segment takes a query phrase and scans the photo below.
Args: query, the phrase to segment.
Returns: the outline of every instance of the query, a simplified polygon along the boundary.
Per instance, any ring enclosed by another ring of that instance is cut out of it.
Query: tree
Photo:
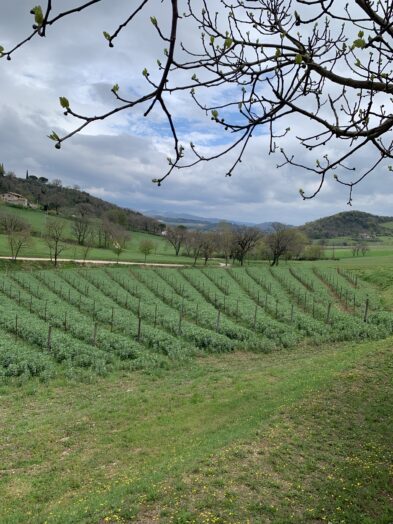
[[[323,258],[323,246],[319,243],[315,243],[307,245],[304,251],[304,257],[308,260],[318,260],[322,258]]]
[[[91,230],[91,225],[90,221],[88,217],[83,215],[81,215],[74,218],[72,225],[72,231],[78,244],[82,246],[85,245],[85,241]]]
[[[234,232],[233,228],[230,223],[224,222],[220,222],[217,227],[217,247],[223,256],[225,260],[225,265],[228,266],[228,261],[231,257],[233,252],[234,246]]]
[[[50,258],[56,268],[59,255],[68,247],[65,243],[65,239],[64,235],[65,231],[65,223],[62,221],[54,219],[48,219],[45,227],[45,231],[44,235],[45,241],[49,249]]]
[[[151,240],[147,239],[144,239],[140,241],[139,246],[139,251],[145,256],[144,260],[146,263],[147,256],[151,254],[153,252],[155,245]]]
[[[0,163],[0,176],[4,176],[6,172],[4,166],[4,164],[2,163]]]
[[[85,239],[84,243],[82,247],[82,254],[84,262],[86,262],[87,257],[94,243],[94,233],[93,229],[90,228],[87,233]]]
[[[176,227],[169,227],[166,229],[166,233],[165,237],[168,241],[175,249],[175,255],[178,256],[180,251],[181,246],[183,245],[187,237],[187,230],[185,226],[180,225]]]
[[[4,213],[0,215],[0,230],[6,235],[12,258],[15,262],[22,249],[25,249],[31,243],[31,231],[30,224],[21,218],[12,214]]]
[[[57,193],[51,193],[47,195],[44,199],[44,204],[48,210],[54,210],[57,216],[59,214],[60,208],[61,208],[66,205],[67,202],[63,194],[59,193],[55,192]],[[29,177],[32,178],[32,176]]]
[[[393,140],[388,136],[393,124],[393,115],[387,108],[393,89],[393,74],[390,67],[393,45],[393,12],[390,0],[356,0],[347,4],[330,0],[298,0],[294,2],[279,0],[235,0],[218,4],[196,0],[163,0],[162,7],[156,6],[158,16],[150,16],[151,28],[162,40],[165,48],[163,61],[158,58],[155,72],[146,67],[142,73],[146,81],[146,92],[129,99],[125,90],[113,84],[114,109],[94,116],[81,114],[65,96],[59,98],[64,113],[78,120],[75,129],[61,137],[54,131],[49,135],[56,147],[93,123],[144,104],[146,117],[157,106],[163,111],[173,138],[174,154],[165,173],[154,181],[159,184],[175,170],[223,156],[230,151],[236,151],[236,157],[227,175],[231,175],[243,156],[258,127],[271,131],[270,152],[282,153],[283,163],[304,168],[320,176],[316,189],[307,195],[300,189],[303,199],[312,198],[320,191],[328,175],[332,174],[337,181],[350,189],[348,203],[352,203],[352,188],[375,168],[393,157]],[[167,101],[171,93],[188,92],[192,100],[201,111],[208,114],[215,124],[234,136],[219,153],[207,158],[191,143],[188,152],[181,143]],[[82,1],[61,12],[55,11],[54,1],[48,0],[43,8],[38,5],[31,10],[34,20],[33,31],[9,49],[0,48],[0,55],[8,60],[27,43],[36,37],[53,36],[53,27],[65,18],[89,9],[107,9],[103,0]],[[146,0],[139,0],[113,32],[103,32],[109,48],[114,46],[120,33],[127,30],[151,4]],[[293,131],[301,150],[316,152],[309,164],[307,155],[295,155],[280,146],[280,140],[292,132],[287,122],[291,119],[296,127]],[[365,148],[370,157],[370,164],[352,172],[354,162]],[[170,14],[169,30],[165,27],[161,15],[164,9]],[[231,86],[232,97],[224,100],[218,95]],[[189,41],[180,42],[180,33],[191,36]],[[199,45],[193,40],[196,31],[200,34]],[[206,101],[205,90],[210,90],[210,103]],[[150,38],[146,27],[146,41]],[[332,153],[328,157],[327,146]]]
[[[242,226],[234,230],[233,239],[233,258],[239,261],[242,266],[246,255],[255,247],[262,236],[261,231],[257,228]]]
[[[204,240],[204,236],[203,232],[199,231],[188,231],[187,234],[185,243],[188,247],[187,251],[187,255],[192,257],[194,261],[193,264],[195,267],[198,257],[200,256],[203,246]]]
[[[367,252],[369,252],[370,249],[369,248],[367,244],[363,242],[360,246],[360,250],[362,254],[362,256],[365,256]]]
[[[204,261],[204,264],[207,265],[208,260],[212,257],[215,250],[217,246],[216,236],[214,232],[206,232],[202,233],[200,250],[200,253]]]
[[[131,239],[130,235],[127,231],[122,228],[117,226],[113,226],[111,232],[111,237],[112,249],[117,256],[117,262],[121,254],[126,248],[127,242]]]
[[[290,244],[289,248],[285,256],[288,259],[300,259],[303,255],[308,242],[309,241],[305,233],[296,229],[292,229],[292,240]],[[322,253],[322,248],[320,246],[319,253]]]
[[[62,187],[62,183],[61,179],[56,178],[51,181],[51,185],[57,188],[61,189]]]
[[[272,225],[273,231],[266,236],[265,241],[269,258],[271,261],[271,266],[279,265],[279,259],[289,253],[293,248],[296,241],[296,231],[291,228],[289,228],[282,224],[277,223]]]

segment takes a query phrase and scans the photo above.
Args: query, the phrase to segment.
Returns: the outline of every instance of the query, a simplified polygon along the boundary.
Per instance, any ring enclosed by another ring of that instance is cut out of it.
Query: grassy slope
[[[91,384],[70,383],[28,384],[17,389],[5,384],[0,391],[0,435],[0,521],[7,524],[28,522],[87,523],[128,521],[138,515],[137,522],[265,522],[286,522],[293,513],[297,522],[320,522],[324,515],[331,522],[341,522],[342,511],[351,517],[343,522],[390,522],[387,475],[392,385],[388,380],[389,351],[393,340],[382,342],[279,353],[274,355],[233,354],[207,358],[177,370],[154,375],[138,374],[117,376]],[[358,520],[363,512],[374,519]]]
[[[165,262],[180,263],[189,263],[191,259],[184,257],[176,257],[172,246],[162,237],[141,232],[131,232],[131,239],[127,244],[127,249],[120,255],[120,260],[144,261],[144,256],[139,251],[139,243],[144,239],[152,240],[157,247],[154,253],[148,256],[147,261],[161,263]],[[40,236],[45,227],[47,215],[41,211],[1,205],[5,208],[7,212],[16,214],[31,224],[32,230],[36,235],[32,239],[31,245],[26,249],[21,252],[21,256],[40,257],[49,257],[48,247]],[[96,248],[90,250],[88,254],[88,259],[99,260],[114,260],[117,258],[114,252],[109,249],[100,249]],[[61,253],[61,258],[83,258],[83,249],[71,242],[68,242],[68,248]],[[0,256],[9,256],[10,252],[7,241],[6,235],[0,235]],[[72,239],[71,220],[51,215],[51,218],[62,221],[66,224],[66,238]]]

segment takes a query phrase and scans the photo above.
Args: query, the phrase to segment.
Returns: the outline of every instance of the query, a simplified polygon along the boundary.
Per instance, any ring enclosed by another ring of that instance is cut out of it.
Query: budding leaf
[[[31,11],[32,14],[34,14],[35,23],[38,25],[42,25],[44,18],[41,6],[35,6]]]
[[[216,119],[217,119],[219,114],[217,110],[212,110],[212,112],[211,113],[213,118]]]
[[[59,97],[59,99],[61,107],[66,108],[64,109],[69,109],[69,104],[70,106],[68,99],[65,97]]]
[[[3,56],[4,52],[4,47],[2,46],[0,46],[0,58]]]
[[[232,45],[233,41],[230,37],[227,37],[225,40],[224,45],[224,49],[228,49]]]
[[[56,141],[60,141],[60,139],[56,132],[52,131],[52,133],[47,137],[50,138],[52,140]]]
[[[145,75],[146,79],[149,75],[149,73],[147,69],[148,68],[144,68],[143,72],[142,73],[144,77]]]
[[[119,85],[117,84],[115,84],[112,88],[112,92],[115,93],[117,93],[119,89]]]
[[[297,54],[295,58],[295,63],[299,65],[301,64],[303,60],[303,56],[301,54]]]
[[[157,26],[157,21],[156,17],[152,16],[150,17],[151,23],[155,26]]]
[[[111,37],[111,36],[108,32],[104,31],[103,34],[105,38],[105,39],[109,41]]]
[[[353,45],[355,48],[359,48],[363,49],[366,45],[366,43],[364,39],[363,38],[359,38],[359,39],[354,40]]]

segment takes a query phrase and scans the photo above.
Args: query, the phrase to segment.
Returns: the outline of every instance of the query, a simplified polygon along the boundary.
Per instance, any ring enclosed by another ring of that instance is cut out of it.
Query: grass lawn
[[[67,248],[61,253],[61,258],[84,258],[84,250],[73,242],[72,225],[72,221],[61,217],[57,217],[53,214],[49,215],[39,210],[27,209],[4,205],[0,203],[0,209],[4,209],[7,213],[11,213],[16,215],[30,223],[33,234],[31,245],[21,251],[20,256],[33,257],[49,257],[49,251],[45,241],[41,238],[48,216],[52,219],[64,222],[66,226],[65,231],[66,242]],[[176,257],[174,249],[163,237],[142,232],[130,232],[131,240],[127,243],[125,251],[121,254],[119,259],[125,261],[132,261],[143,262],[145,259],[144,255],[139,252],[139,245],[142,240],[149,239],[154,243],[155,247],[151,255],[147,256],[147,262],[165,263],[184,263],[189,264],[191,259],[188,257]],[[111,249],[93,248],[88,253],[88,258],[95,260],[116,260],[117,256]],[[10,251],[6,235],[0,235],[0,256],[10,256]]]
[[[206,357],[177,369],[146,374],[120,374],[90,383],[66,382],[28,383],[19,387],[4,383],[0,390],[0,523],[32,523],[175,522],[179,523],[316,522],[390,523],[393,518],[391,502],[392,486],[388,481],[391,452],[392,402],[391,339],[380,342],[302,349],[267,355],[237,353]]]
[[[139,252],[139,243],[144,239],[152,240],[156,247],[153,253],[147,257],[147,262],[166,263],[192,264],[193,260],[188,257],[180,256],[176,257],[173,247],[163,238],[145,233],[139,232],[131,232],[131,239],[127,244],[126,248],[120,255],[119,260],[128,261],[144,262],[145,258],[143,254]],[[20,256],[33,257],[49,257],[49,250],[44,240],[39,237],[32,237],[30,246],[20,252]],[[93,248],[88,253],[87,258],[94,260],[117,260],[117,256],[111,249]],[[67,243],[66,249],[61,253],[60,257],[70,259],[84,259],[84,251],[82,247],[75,244]],[[0,235],[0,256],[10,256],[10,251],[6,235]]]

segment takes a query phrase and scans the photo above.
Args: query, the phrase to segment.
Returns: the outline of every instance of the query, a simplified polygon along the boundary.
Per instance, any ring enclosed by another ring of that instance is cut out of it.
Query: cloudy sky
[[[165,172],[172,145],[164,120],[157,110],[146,120],[140,110],[120,114],[111,119],[96,123],[64,144],[59,152],[47,136],[53,129],[60,134],[73,129],[75,122],[64,116],[58,101],[58,96],[66,96],[76,112],[93,116],[116,106],[109,89],[117,82],[125,95],[134,96],[147,89],[142,73],[145,66],[154,74],[157,58],[162,58],[162,43],[157,38],[149,20],[151,15],[157,16],[165,29],[169,3],[155,2],[155,12],[147,9],[139,15],[138,21],[123,32],[113,49],[109,49],[102,35],[103,30],[111,32],[128,16],[130,2],[126,0],[104,1],[83,13],[65,19],[49,29],[46,38],[35,39],[15,53],[11,61],[0,60],[0,162],[21,177],[28,168],[30,174],[61,179],[64,185],[78,185],[95,195],[132,209],[191,213],[196,215],[253,222],[276,221],[297,224],[348,209],[346,192],[331,179],[317,199],[303,202],[299,196],[299,188],[311,191],[317,182],[315,176],[293,167],[277,168],[280,158],[268,155],[268,135],[262,132],[254,138],[242,163],[231,178],[224,177],[234,157],[225,158],[173,174],[160,188],[150,182]],[[169,104],[184,143],[194,142],[205,153],[216,150],[225,141],[210,118],[196,109],[188,96],[172,95]],[[355,192],[353,208],[378,214],[392,215],[393,180],[384,166],[376,170]],[[3,0],[0,22],[0,44],[6,49],[29,34],[33,17],[28,13],[32,5],[30,0]],[[198,33],[185,22],[181,29],[183,40],[192,48],[198,45]],[[295,131],[304,130],[304,123],[293,121],[294,131],[285,140],[285,146],[290,153],[296,146]],[[79,4],[76,0],[54,0],[55,11]],[[366,151],[357,161],[361,166],[367,159]]]

